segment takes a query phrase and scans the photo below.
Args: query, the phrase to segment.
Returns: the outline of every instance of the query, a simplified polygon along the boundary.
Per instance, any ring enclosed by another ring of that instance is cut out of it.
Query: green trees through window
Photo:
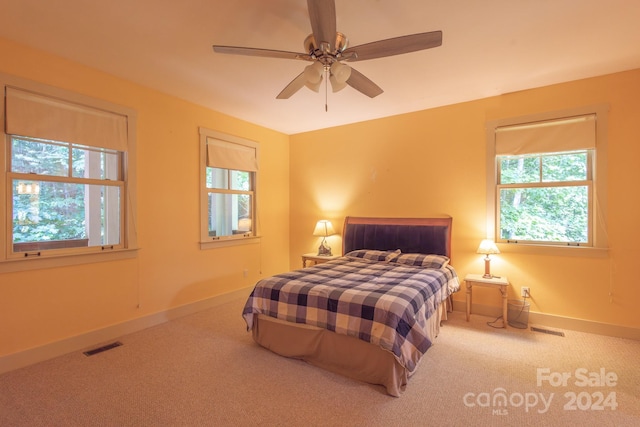
[[[505,241],[526,241],[573,244],[582,244],[590,242],[589,229],[589,217],[592,183],[592,153],[588,150],[583,151],[515,156],[498,156],[498,203],[499,239]]]
[[[61,142],[11,136],[10,174],[12,193],[12,239],[14,252],[87,246],[116,245],[121,242],[121,194],[122,190],[120,154],[116,151],[83,146]]]

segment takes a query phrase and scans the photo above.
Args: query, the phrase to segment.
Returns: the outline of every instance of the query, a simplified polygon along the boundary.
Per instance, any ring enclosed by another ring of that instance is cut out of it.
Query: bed
[[[369,383],[383,385],[390,396],[400,396],[425,353],[438,335],[442,316],[446,317],[447,305],[453,292],[459,290],[458,278],[450,263],[452,218],[387,218],[347,217],[344,224],[342,257],[310,267],[265,278],[257,283],[243,308],[243,316],[256,343],[282,356],[300,359],[326,370]]]

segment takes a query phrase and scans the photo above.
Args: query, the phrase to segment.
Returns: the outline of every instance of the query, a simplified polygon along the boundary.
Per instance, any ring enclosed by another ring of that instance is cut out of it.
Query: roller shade
[[[5,132],[10,134],[66,142],[121,151],[127,151],[127,117],[119,114],[98,109],[6,86]]]
[[[209,137],[207,137],[207,166],[211,167],[252,172],[257,172],[258,168],[256,149],[245,145],[238,144]]]
[[[500,127],[496,128],[495,135],[495,149],[497,155],[519,155],[590,149],[594,149],[596,145],[596,115],[588,115],[547,121]]]

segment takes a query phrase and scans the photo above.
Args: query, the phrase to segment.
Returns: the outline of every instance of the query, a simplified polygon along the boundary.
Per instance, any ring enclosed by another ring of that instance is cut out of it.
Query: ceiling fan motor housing
[[[336,31],[336,37],[333,45],[327,42],[321,42],[319,47],[313,34],[307,36],[304,41],[304,50],[309,53],[309,55],[321,61],[326,66],[330,66],[334,61],[339,60],[340,55],[348,46],[348,38],[342,33]]]

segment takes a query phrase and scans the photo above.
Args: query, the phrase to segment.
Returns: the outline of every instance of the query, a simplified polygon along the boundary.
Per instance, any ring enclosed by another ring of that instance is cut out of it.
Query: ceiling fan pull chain
[[[328,70],[325,66],[325,112],[328,112]]]

